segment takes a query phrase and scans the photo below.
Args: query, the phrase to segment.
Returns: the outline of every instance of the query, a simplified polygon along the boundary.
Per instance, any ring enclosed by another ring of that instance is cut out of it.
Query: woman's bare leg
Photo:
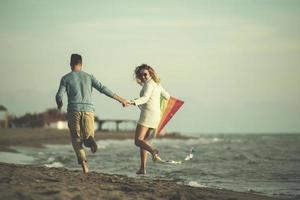
[[[140,170],[136,173],[139,174],[146,174],[146,170],[147,155],[147,151],[151,153],[153,157],[153,161],[156,155],[157,156],[158,151],[152,148],[147,142],[147,138],[149,137],[152,130],[151,128],[145,127],[139,124],[138,124],[136,129],[135,136],[135,144],[140,147],[140,151],[141,165]]]
[[[140,169],[135,173],[138,174],[144,174],[145,176],[146,172],[146,168],[147,156],[147,151],[142,149],[141,147],[140,149],[140,158],[141,162]]]
[[[135,145],[151,153],[151,154],[155,153],[151,146],[149,145],[145,139],[145,137],[149,129],[148,127],[145,127],[139,124],[138,124],[136,129],[135,136]]]

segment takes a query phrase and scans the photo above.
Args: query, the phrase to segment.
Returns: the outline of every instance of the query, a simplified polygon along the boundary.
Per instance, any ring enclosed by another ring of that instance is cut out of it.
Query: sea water
[[[204,187],[221,188],[236,191],[260,193],[266,195],[284,198],[300,199],[300,134],[209,134],[205,135],[201,134],[195,139],[182,140],[166,139],[154,139],[151,144],[160,150],[160,157],[167,160],[182,161],[182,164],[162,163],[153,163],[149,155],[147,166],[147,178],[172,180],[180,184],[184,184],[196,187]],[[92,154],[87,150],[90,170],[105,173],[126,175],[132,177],[141,178],[134,173],[138,170],[140,162],[139,150],[134,144],[133,140],[102,140],[97,142],[99,148],[96,154]],[[65,167],[71,169],[80,169],[76,159],[71,145],[45,145],[45,148],[11,147],[18,151],[20,155],[10,155],[9,162],[13,162],[12,157],[19,159],[21,154],[22,164],[32,164],[43,165],[49,167]],[[185,161],[185,157],[190,154],[191,148],[193,148],[193,157]],[[5,162],[5,153],[0,154],[0,162]]]

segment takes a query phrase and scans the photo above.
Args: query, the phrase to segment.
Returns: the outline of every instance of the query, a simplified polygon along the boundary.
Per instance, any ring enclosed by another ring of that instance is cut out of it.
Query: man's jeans
[[[87,161],[85,151],[83,147],[83,140],[87,140],[86,139],[91,136],[94,137],[94,114],[91,112],[68,112],[67,117],[68,121],[68,125],[70,132],[72,144],[78,160],[79,165],[80,164],[84,161]]]

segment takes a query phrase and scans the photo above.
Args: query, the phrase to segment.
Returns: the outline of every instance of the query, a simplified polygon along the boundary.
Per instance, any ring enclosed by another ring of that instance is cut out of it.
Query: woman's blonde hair
[[[148,70],[149,73],[151,77],[154,81],[155,82],[158,84],[160,83],[160,79],[158,75],[156,73],[154,69],[150,66],[146,64],[142,64],[142,65],[136,67],[134,71],[134,77],[139,85],[140,84],[142,83],[141,78],[141,70]]]

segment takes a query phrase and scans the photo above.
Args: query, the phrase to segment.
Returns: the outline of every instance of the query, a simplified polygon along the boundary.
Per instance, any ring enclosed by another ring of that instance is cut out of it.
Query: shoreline
[[[18,146],[35,147],[42,148],[46,144],[71,144],[69,130],[57,130],[53,129],[33,128],[11,128],[7,129],[0,129],[0,151],[9,152],[17,152],[9,148],[11,146]],[[117,140],[134,139],[134,132],[126,131],[128,132],[115,132],[95,131],[95,140]],[[157,139],[184,139],[182,140],[189,139],[193,139],[193,137],[184,136],[178,133],[169,133],[162,137]]]
[[[3,199],[89,199],[122,199],[126,200],[133,199],[174,199],[191,200],[195,199],[216,200],[277,200],[275,198],[252,193],[244,193],[221,189],[205,188],[193,187],[185,185],[181,185],[171,181],[163,180],[158,179],[154,180],[143,177],[132,178],[121,175],[99,173],[95,172],[91,172],[87,174],[82,174],[81,170],[70,170],[63,168],[50,168],[32,165],[21,165],[0,163],[0,170],[5,173],[0,173],[0,194]]]

